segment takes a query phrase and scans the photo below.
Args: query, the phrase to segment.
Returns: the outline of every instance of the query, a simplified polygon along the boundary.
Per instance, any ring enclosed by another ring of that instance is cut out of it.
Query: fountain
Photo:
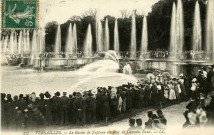
[[[30,52],[30,51],[32,47],[30,49],[30,43],[29,30],[27,30],[26,35],[27,36],[23,39],[26,39],[25,43],[26,45],[25,44],[26,48],[26,52]]]
[[[132,74],[132,70],[130,64],[126,64],[123,68],[123,74],[131,75]]]
[[[55,55],[56,58],[58,58],[61,52],[61,29],[59,24],[58,27],[56,34],[55,45],[54,51]]]
[[[192,49],[197,52],[203,51],[201,50],[202,48],[201,44],[202,42],[201,28],[201,24],[200,13],[199,4],[197,0],[195,7],[194,20],[193,35],[193,42]]]
[[[23,48],[22,49],[23,42],[22,31],[20,31],[18,41],[18,54],[22,54]]]
[[[17,34],[15,30],[14,35],[14,42],[13,40],[14,48],[14,53],[17,53],[18,51],[17,38]]]
[[[213,62],[214,60],[214,11],[213,13],[214,5],[214,1],[212,0],[208,0],[207,16],[206,25],[206,52],[209,56],[210,57],[210,61]]]
[[[105,32],[104,45],[104,51],[108,51],[109,49],[109,32],[108,21],[106,17],[105,26]]]
[[[9,52],[10,54],[14,54],[14,31],[12,31],[10,35],[9,48]]]
[[[4,40],[4,44],[3,51],[4,53],[8,52],[8,34]]]
[[[140,53],[141,55],[146,53],[148,50],[148,40],[147,25],[147,19],[146,15],[144,15],[143,22],[142,36],[141,41],[141,49]]]
[[[135,17],[136,11],[133,11],[132,18],[132,22],[131,27],[132,25],[131,30],[131,39],[130,54],[130,58],[136,58],[136,24]]]
[[[74,22],[73,31],[73,51],[72,49],[73,54],[77,55],[77,48],[78,50],[77,45],[77,34],[76,25]]]
[[[183,13],[183,9],[181,0],[178,0],[177,6],[176,17],[176,33],[175,31],[176,35],[176,42],[177,40],[176,44],[178,49],[178,53],[182,53],[184,49],[183,47],[184,45],[184,28]]]
[[[172,54],[172,55],[176,53],[178,51],[177,48],[177,44],[176,40],[177,42],[176,37],[176,7],[175,3],[173,3],[172,14],[171,21],[170,36],[170,47],[169,45],[170,49],[169,49]]]
[[[67,37],[65,49],[66,54],[72,54],[73,52],[72,53],[74,41],[73,40],[72,24],[70,23],[68,30],[67,34],[68,32]],[[65,56],[67,57],[70,55]]]
[[[85,41],[84,47],[84,51],[82,52],[84,52],[84,56],[86,57],[90,57],[92,54],[92,37],[91,30],[91,26],[89,23],[88,27]]]
[[[39,37],[38,35],[39,41],[39,54],[41,54],[45,52],[45,30],[41,28],[40,30],[39,28]]]
[[[37,54],[37,31],[35,30],[33,31],[32,44],[31,57],[30,65],[34,65],[35,63],[34,64],[34,59],[38,57],[36,56]]]
[[[96,24],[96,40],[97,48],[97,52],[103,51],[103,40],[102,42],[103,38],[103,30],[101,22],[97,17]]]
[[[119,47],[119,40],[118,27],[117,18],[115,21],[114,34],[114,50],[115,50],[118,55],[120,50]]]

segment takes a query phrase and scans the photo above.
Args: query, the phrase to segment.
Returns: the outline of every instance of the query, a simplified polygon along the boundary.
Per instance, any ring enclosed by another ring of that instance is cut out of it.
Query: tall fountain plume
[[[193,43],[192,47],[194,51],[201,51],[202,45],[201,25],[200,13],[199,4],[197,0],[195,7],[194,19],[193,34]]]
[[[29,30],[27,30],[26,35],[26,52],[30,52],[30,50],[32,49],[32,45],[30,48],[30,43]]]
[[[4,41],[4,45],[3,52],[7,52],[8,44],[8,35],[7,35]]]
[[[184,26],[183,13],[183,9],[181,0],[178,0],[177,6],[176,17],[176,38],[177,42],[176,44],[178,49],[178,53],[179,53],[183,52],[184,48]]]
[[[4,45],[5,41],[5,38],[3,36],[2,39],[0,37],[1,50],[1,52],[5,52],[3,51],[4,49],[5,43]],[[1,34],[1,33],[0,32],[0,34]]]
[[[55,56],[59,56],[59,55],[61,51],[61,30],[60,25],[58,25],[57,34],[56,32],[55,46],[54,53],[57,55]]]
[[[91,26],[89,23],[88,27],[85,41],[84,48],[84,56],[86,57],[90,57],[92,53],[92,35],[91,30]]]
[[[119,38],[118,27],[118,23],[116,18],[115,22],[114,33],[114,49],[116,53],[119,53],[120,49],[119,48]]]
[[[74,42],[73,39],[72,25],[71,23],[70,23],[67,34],[66,44],[65,48],[65,52],[69,54],[72,53],[70,54],[74,53],[72,51]]]
[[[18,54],[22,54],[23,50],[22,46],[23,44],[23,38],[22,31],[20,31],[18,41]]]
[[[176,54],[174,53],[178,51],[177,49],[179,48],[177,48],[178,46],[177,47],[176,32],[176,6],[174,2],[173,5],[172,12],[171,21],[170,36],[170,49],[169,49],[172,54]]]
[[[39,28],[39,53],[41,54],[45,52],[45,31],[42,27],[40,30]]]
[[[214,7],[214,1],[212,0],[208,0],[207,16],[206,25],[206,52],[208,55],[211,54],[210,57],[211,62],[213,62],[214,60],[214,11],[213,13]]]
[[[18,51],[18,47],[17,38],[17,34],[15,30],[14,35],[14,53],[17,53]]]
[[[77,45],[77,32],[76,25],[74,22],[73,31],[73,49],[72,47],[73,51],[72,49],[73,54],[77,55],[77,48],[78,50]]]
[[[37,37],[37,31],[35,30],[33,31],[32,44],[31,57],[31,65],[33,65],[33,62],[36,57],[37,57],[37,52],[38,54],[37,50],[38,52],[37,45],[38,42]]]
[[[97,47],[96,45],[97,51],[97,52],[102,51],[103,51],[103,40],[102,42],[103,36],[103,30],[101,22],[97,17],[96,22],[96,43]]]
[[[26,53],[27,51],[26,36],[27,38],[26,31],[24,29],[23,34],[22,47],[23,48],[22,52]]]
[[[130,54],[131,59],[132,58],[136,58],[136,22],[135,17],[136,11],[137,10],[133,11],[132,17],[131,32],[131,39]]]
[[[105,32],[104,45],[104,51],[108,51],[109,49],[109,29],[108,24],[108,20],[106,17],[105,26]]]
[[[10,35],[9,46],[9,52],[10,54],[14,54],[14,31],[12,31]]]
[[[142,36],[141,39],[141,49],[140,54],[146,53],[148,49],[148,38],[147,23],[147,19],[146,15],[144,15],[143,22]]]

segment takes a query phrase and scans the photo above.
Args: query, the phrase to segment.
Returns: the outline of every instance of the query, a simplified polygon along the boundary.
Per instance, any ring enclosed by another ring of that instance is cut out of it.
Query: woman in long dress
[[[168,85],[169,89],[169,100],[175,100],[176,98],[175,90],[174,89],[173,82],[171,80]]]

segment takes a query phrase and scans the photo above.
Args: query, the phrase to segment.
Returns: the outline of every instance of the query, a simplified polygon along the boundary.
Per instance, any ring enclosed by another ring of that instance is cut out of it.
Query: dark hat
[[[45,97],[48,98],[52,97],[51,96],[49,92],[47,90],[45,93]]]
[[[39,94],[40,97],[44,97],[44,94],[42,93]]]
[[[55,94],[56,96],[60,96],[60,92],[57,91]]]
[[[76,96],[77,93],[75,92],[73,92],[73,96]]]
[[[129,119],[129,124],[130,126],[134,126],[135,124],[135,119],[131,119],[133,118]]]
[[[140,118],[138,119],[136,119],[137,126],[142,126],[142,119]]]
[[[23,94],[21,94],[20,93],[19,98],[23,98]]]

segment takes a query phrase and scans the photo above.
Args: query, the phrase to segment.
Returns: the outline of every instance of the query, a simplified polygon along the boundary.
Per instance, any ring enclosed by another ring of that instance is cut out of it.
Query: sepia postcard
[[[214,135],[214,125],[214,0],[0,0],[0,40],[1,64],[0,68],[1,118],[1,135],[7,135]]]

